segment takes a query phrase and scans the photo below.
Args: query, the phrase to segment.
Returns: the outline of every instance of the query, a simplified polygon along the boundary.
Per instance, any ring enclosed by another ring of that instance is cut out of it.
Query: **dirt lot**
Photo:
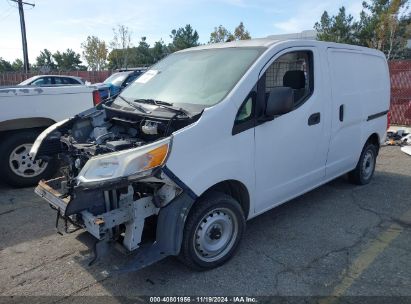
[[[411,158],[395,147],[385,147],[381,151],[375,176],[371,184],[363,187],[350,185],[345,178],[340,178],[324,186],[258,217],[248,223],[245,237],[236,256],[227,264],[215,270],[198,273],[185,268],[176,259],[171,257],[138,272],[106,277],[101,274],[104,269],[100,266],[87,267],[90,251],[86,245],[90,240],[87,234],[79,232],[64,236],[57,235],[54,228],[55,212],[39,198],[33,194],[33,189],[13,189],[0,184],[0,295],[54,295],[58,296],[81,295],[109,295],[134,297],[141,295],[285,295],[319,296],[340,295],[411,295]]]

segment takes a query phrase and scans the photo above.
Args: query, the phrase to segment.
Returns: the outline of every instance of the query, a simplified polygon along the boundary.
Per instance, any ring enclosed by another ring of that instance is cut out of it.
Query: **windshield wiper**
[[[139,110],[139,111],[144,113],[146,114],[150,114],[151,112],[147,110],[143,107],[137,104],[133,103],[130,101],[126,99],[120,95],[117,96],[122,99],[124,101],[129,105],[135,109]]]
[[[171,103],[166,102],[152,99],[137,99],[133,101],[139,103],[143,103],[155,105],[161,108],[167,109],[174,112],[174,113],[181,114],[185,116],[190,118],[191,116],[189,112],[180,107],[180,108],[173,107],[173,104]]]

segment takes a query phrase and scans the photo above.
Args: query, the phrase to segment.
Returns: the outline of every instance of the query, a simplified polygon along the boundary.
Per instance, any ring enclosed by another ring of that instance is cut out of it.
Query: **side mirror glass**
[[[293,103],[293,90],[288,87],[277,87],[272,89],[269,95],[266,105],[265,116],[268,117],[272,117],[285,114],[289,112],[293,109],[294,104]]]

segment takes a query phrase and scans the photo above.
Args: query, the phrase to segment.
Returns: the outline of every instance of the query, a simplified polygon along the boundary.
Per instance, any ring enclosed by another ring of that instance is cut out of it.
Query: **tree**
[[[403,9],[407,10],[407,0],[371,0],[371,3],[363,2],[363,7],[357,27],[359,32],[358,35],[359,44],[379,49],[385,53],[388,59],[401,58],[405,53],[407,38],[411,38],[407,34],[407,27],[410,28],[410,14],[399,15]]]
[[[153,47],[150,51],[151,51],[151,55],[153,59],[153,63],[154,63],[162,59],[166,56],[168,55],[168,51],[167,46],[164,44],[163,40],[156,41]]]
[[[137,61],[137,65],[145,65],[152,64],[154,61],[150,50],[150,46],[146,41],[146,37],[142,37],[137,48],[136,49]]]
[[[83,62],[80,59],[80,54],[77,53],[70,49],[65,50],[67,51],[60,53],[62,52],[58,51],[52,55],[56,63],[59,70],[79,70],[83,68],[79,65]]]
[[[225,42],[228,40],[232,40],[229,38],[232,38],[232,35],[224,26],[220,25],[219,26],[214,28],[214,31],[210,34],[210,38],[209,43],[216,43]]]
[[[198,39],[199,41],[199,36],[196,30],[194,30],[190,24],[187,24],[183,29],[183,27],[176,30],[174,28],[171,32],[170,38],[172,38],[172,42],[169,46],[170,51],[173,52],[184,49],[196,46],[200,45],[199,44]]]
[[[359,20],[354,20],[351,15],[346,16],[344,7],[341,7],[337,16],[329,17],[328,12],[324,12],[320,21],[316,23],[314,27],[318,32],[317,38],[320,40],[329,41],[340,42],[365,46],[378,49],[385,53],[388,60],[393,59],[409,58],[410,53],[406,46],[411,33],[411,18],[410,13],[407,13],[407,0],[372,0],[369,2],[363,2],[363,8],[360,14]],[[404,10],[406,12],[401,14]]]
[[[15,60],[12,64],[12,69],[15,71],[23,71],[23,69],[24,65],[22,60],[20,59],[15,59]]]
[[[346,13],[344,6],[339,9],[339,13],[335,16],[329,17],[327,10],[322,14],[320,22],[316,23],[314,27],[318,32],[317,37],[319,40],[335,42],[342,43],[354,44],[355,42],[354,34],[353,29],[353,16],[349,14],[347,17]]]
[[[251,39],[250,33],[246,30],[244,25],[243,22],[239,22],[241,23],[235,28],[234,32],[234,36],[235,40],[246,40]]]
[[[4,59],[0,57],[0,72],[6,72],[14,70],[12,68],[12,67],[11,63],[9,61],[5,60]]]
[[[81,46],[83,50],[83,57],[87,62],[89,68],[94,71],[98,71],[105,67],[108,51],[105,41],[101,40],[95,36],[88,36],[85,42],[82,43]]]
[[[234,29],[234,33],[232,33],[225,28],[224,26],[220,25],[218,26],[220,27],[215,27],[213,32],[210,34],[210,38],[209,43],[214,43],[231,41],[238,40],[244,40],[251,39],[251,37],[249,33],[245,28],[243,22],[239,22],[241,23]]]
[[[52,53],[47,49],[44,49],[44,50],[40,52],[40,54],[36,59],[36,64],[37,68],[40,68],[52,70],[56,67],[54,62]]]
[[[111,58],[112,62],[116,68],[124,67],[127,68],[128,64],[128,59],[130,54],[131,40],[131,33],[130,29],[126,26],[122,25],[118,25],[117,28],[113,28],[113,32],[114,36],[112,41],[110,43],[110,47],[112,50],[112,54]],[[122,50],[120,51],[114,51],[116,50]]]

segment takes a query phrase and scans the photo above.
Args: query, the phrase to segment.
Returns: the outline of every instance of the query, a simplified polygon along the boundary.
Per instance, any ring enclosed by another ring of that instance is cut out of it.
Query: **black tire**
[[[361,154],[360,158],[355,169],[348,174],[349,180],[353,183],[359,185],[364,185],[368,184],[371,180],[374,174],[376,164],[376,160],[378,153],[378,148],[374,144],[367,142],[364,147]]]
[[[4,135],[1,140],[0,151],[0,167],[2,170],[1,178],[3,182],[15,187],[26,187],[36,185],[42,179],[47,179],[53,176],[57,172],[59,163],[57,158],[52,158],[46,165],[40,174],[36,175],[33,172],[31,177],[30,175],[30,171],[26,171],[27,173],[22,176],[15,173],[11,167],[10,158],[13,151],[19,146],[27,144],[33,144],[40,132],[39,130],[24,130],[22,131],[10,132]],[[27,159],[31,161],[26,155]]]
[[[199,271],[215,268],[227,262],[234,254],[245,230],[245,219],[243,211],[239,203],[232,197],[223,193],[214,192],[207,195],[194,204],[189,214],[185,225],[183,239],[179,258],[186,266]],[[205,237],[212,242],[220,242],[224,241],[225,235],[230,229],[224,229],[218,228],[218,217],[223,217],[223,221],[225,220],[228,226],[232,223],[234,233],[229,237],[226,245],[222,247],[220,255],[211,258],[199,249],[199,245],[195,244],[200,238],[196,236],[196,232],[202,231],[201,225],[207,225],[208,221],[205,219],[209,217],[209,223],[213,226],[203,230],[207,230],[203,233],[208,235]],[[210,231],[209,235],[206,231]]]

